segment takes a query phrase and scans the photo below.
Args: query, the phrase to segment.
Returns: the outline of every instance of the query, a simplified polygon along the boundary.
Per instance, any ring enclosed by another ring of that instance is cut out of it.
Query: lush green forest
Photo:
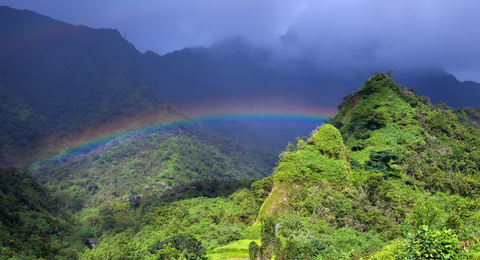
[[[35,181],[26,169],[19,170],[13,167],[0,169],[0,259],[8,259],[12,257],[15,259],[77,259],[78,252],[80,252],[84,249],[89,238],[76,232],[79,223],[75,222],[73,216],[69,216],[60,211],[55,208],[55,203],[46,189]]]
[[[58,232],[73,232],[70,238],[61,238],[52,231],[46,235],[52,249],[43,255],[32,246],[28,250],[15,248],[8,242],[15,236],[10,219],[2,219],[4,232],[9,232],[9,239],[3,242],[4,255],[25,253],[35,257],[62,257],[65,252],[76,253],[79,259],[227,259],[231,258],[286,259],[480,259],[480,225],[480,199],[477,194],[480,187],[478,173],[480,166],[480,132],[468,123],[475,114],[474,109],[454,110],[443,103],[430,104],[428,98],[416,95],[413,90],[396,85],[389,74],[377,73],[365,82],[363,88],[345,97],[335,118],[311,132],[309,137],[297,138],[297,143],[288,145],[282,154],[272,176],[255,181],[263,176],[249,172],[247,166],[234,165],[223,149],[208,144],[204,137],[182,133],[154,134],[137,140],[127,140],[109,149],[93,151],[64,162],[36,166],[32,170],[42,186],[35,184],[37,194],[51,200],[44,210],[42,205],[24,211],[46,214],[46,208],[57,222],[69,218]],[[2,171],[11,172],[30,180],[27,173],[10,168]],[[11,196],[7,188],[16,185],[9,184],[2,189],[3,196]],[[64,244],[62,255],[53,244]],[[211,169],[201,174],[194,169],[203,167]],[[147,148],[153,152],[141,154]]]
[[[480,129],[480,108],[476,108],[468,107],[467,108],[461,109],[453,109],[454,113],[456,114],[459,119],[460,123],[479,129]]]
[[[289,60],[274,66],[267,51],[257,50],[238,39],[205,48],[188,48],[161,56],[149,51],[142,54],[117,31],[75,26],[25,10],[0,7],[0,55],[2,59],[0,66],[0,259],[247,259],[358,259],[386,260],[415,259],[480,259],[480,108],[455,109],[442,102],[431,104],[430,99],[394,82],[390,73],[376,73],[365,81],[362,88],[345,96],[338,106],[338,114],[304,137],[298,137],[278,155],[273,153],[284,140],[294,140],[284,134],[299,130],[296,125],[278,129],[268,126],[250,126],[239,121],[226,125],[204,125],[176,126],[171,122],[189,117],[170,105],[187,109],[216,108],[216,102],[252,96],[277,98],[288,94],[284,110],[295,107],[301,99],[305,106],[326,102],[323,86],[334,83],[337,87],[329,94],[336,95],[353,79],[317,74],[311,65]],[[414,72],[402,80],[419,87],[418,92],[435,86],[434,99],[456,93],[465,99],[451,99],[458,103],[475,104],[478,83],[462,82],[442,71],[430,75]],[[66,156],[68,149],[107,137],[112,138],[84,151]],[[151,132],[144,127],[172,123],[170,130]],[[285,92],[294,85],[298,96]]]
[[[50,190],[54,196],[67,198],[68,204],[57,207],[64,207],[77,211],[87,207],[97,207],[107,201],[128,201],[128,197],[138,195],[142,197],[154,197],[178,185],[197,180],[212,179],[242,179],[253,178],[258,179],[269,175],[274,165],[268,162],[274,162],[273,158],[267,158],[272,154],[265,152],[261,161],[251,157],[262,156],[257,150],[237,143],[230,153],[225,153],[195,136],[179,132],[168,132],[123,140],[116,144],[112,144],[68,160],[48,162],[32,167],[32,172],[39,182]],[[230,141],[226,137],[224,141]]]
[[[38,114],[36,110],[30,106],[20,98],[11,93],[5,86],[0,83],[0,133],[2,133],[0,136],[0,164],[9,161],[11,157],[20,157],[22,151],[36,143],[50,133],[53,127],[47,122],[46,118]]]

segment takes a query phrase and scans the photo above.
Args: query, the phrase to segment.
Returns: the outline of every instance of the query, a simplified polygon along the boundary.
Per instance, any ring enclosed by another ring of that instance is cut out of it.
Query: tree
[[[256,260],[259,254],[260,249],[258,245],[255,241],[251,241],[251,243],[249,245],[249,258],[252,260]]]
[[[270,260],[273,254],[276,236],[275,228],[275,224],[272,218],[271,217],[267,217],[261,221],[261,241],[262,245],[260,247],[260,259],[265,260]]]

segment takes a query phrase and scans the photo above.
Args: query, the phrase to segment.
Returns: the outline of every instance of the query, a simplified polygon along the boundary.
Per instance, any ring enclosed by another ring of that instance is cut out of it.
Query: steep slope
[[[311,187],[315,185],[324,184],[339,189],[343,187],[346,181],[350,176],[350,169],[349,156],[345,147],[342,142],[342,138],[338,130],[332,126],[327,124],[318,128],[307,141],[299,140],[297,151],[289,151],[283,152],[280,156],[280,160],[274,176],[274,187],[270,195],[262,207],[258,216],[260,219],[269,215],[274,215],[279,214],[287,208],[291,207],[298,202],[298,191]]]
[[[251,259],[318,259],[395,259],[419,252],[418,248],[428,246],[415,238],[422,236],[439,238],[428,240],[436,249],[428,257],[440,259],[442,253],[461,259],[473,259],[480,257],[478,216],[480,216],[480,201],[474,193],[478,188],[478,149],[479,131],[462,125],[444,103],[437,106],[428,104],[428,98],[415,95],[411,90],[401,88],[393,82],[390,76],[378,73],[368,79],[362,89],[346,97],[340,112],[331,122],[312,132],[308,139],[298,138],[298,145],[289,145],[282,155],[274,176],[253,183],[250,190],[241,190],[232,194],[229,199],[189,199],[153,207],[143,216],[138,234],[123,232],[111,237],[103,237],[96,250],[86,251],[82,259],[106,257],[112,250],[125,257],[135,255],[165,257],[185,256],[200,244],[211,252],[224,252],[223,244],[234,241],[230,247],[250,241],[249,252]],[[430,186],[429,178],[443,177],[449,179],[448,185],[465,189],[451,189],[447,186]],[[453,157],[448,149],[463,149],[465,157]],[[442,175],[445,164],[452,166],[458,164],[464,168],[452,167]],[[409,165],[417,159],[415,178]],[[209,237],[212,232],[218,234],[216,240]],[[434,167],[439,169],[435,172],[427,172]],[[191,242],[181,244],[174,241],[187,241]],[[417,175],[422,170],[423,179]],[[405,141],[393,142],[393,138]],[[432,154],[432,150],[438,150],[438,154]],[[228,239],[223,231],[231,235]],[[469,144],[458,140],[468,140]],[[155,236],[162,238],[156,242]],[[133,241],[130,245],[124,241]]]
[[[0,84],[0,158],[0,165],[7,165],[13,161],[12,157],[17,158],[23,155],[22,151],[30,147],[44,138],[53,130],[53,126],[48,123],[45,117],[38,114],[37,111],[25,102],[10,92],[4,85]]]
[[[68,124],[91,119],[97,113],[109,109],[131,96],[141,87],[147,85],[137,65],[141,55],[132,44],[123,39],[118,31],[107,29],[93,29],[83,26],[75,26],[46,17],[27,10],[17,10],[7,7],[0,7],[0,69],[1,81],[13,93],[21,97],[25,100],[51,123],[58,125]]]
[[[455,109],[454,112],[457,116],[462,124],[473,127],[474,128],[480,129],[480,108],[478,108],[466,107],[466,108],[459,110],[461,109]]]
[[[166,108],[150,90],[138,67],[142,55],[115,30],[93,29],[83,26],[75,26],[25,10],[17,10],[7,7],[0,7],[0,85],[2,85],[2,99],[9,99],[4,102],[2,117],[9,117],[9,125],[16,125],[0,132],[2,139],[15,139],[15,149],[1,147],[3,155],[0,162],[6,165],[23,165],[48,154],[48,150],[55,152],[59,143],[69,144],[78,134],[118,120],[124,120],[153,109],[161,110]],[[12,115],[21,114],[22,124],[10,120]],[[173,111],[172,115],[181,113]]]
[[[68,197],[68,204],[62,207],[75,211],[90,207],[94,208],[108,201],[115,203],[127,201],[130,194],[135,194],[145,199],[149,198],[153,199],[172,187],[197,180],[208,179],[257,179],[269,176],[275,156],[267,152],[243,145],[207,130],[183,129],[179,128],[171,131],[113,141],[99,148],[64,161],[60,160],[46,163],[31,167],[32,173],[40,183],[53,191],[52,196]],[[204,137],[209,137],[217,140],[209,140]],[[198,136],[194,133],[203,134]]]
[[[343,258],[362,259],[374,256],[378,259],[392,259],[416,252],[415,246],[424,246],[413,242],[414,236],[445,236],[451,237],[451,254],[460,259],[470,259],[478,255],[478,244],[470,241],[476,241],[480,228],[475,219],[480,214],[479,203],[476,193],[479,189],[480,131],[461,124],[454,113],[443,103],[430,105],[427,97],[419,97],[410,89],[398,87],[389,75],[377,73],[366,81],[362,89],[346,96],[339,107],[340,111],[330,123],[319,128],[306,142],[300,138],[296,148],[291,145],[282,156],[274,176],[274,186],[259,212],[257,223],[248,229],[249,234],[257,232],[263,242],[260,247],[251,244],[252,252],[258,252],[261,259],[270,259],[273,254],[276,259],[293,259],[301,256],[305,259],[339,259]],[[439,252],[433,253],[432,258],[439,257]]]
[[[6,99],[3,108],[2,120],[9,120],[0,133],[0,137],[5,140],[4,147],[0,147],[2,154],[0,164],[11,165],[24,165],[84,143],[144,127],[157,125],[179,119],[187,119],[185,114],[166,105],[152,90],[141,70],[147,68],[143,56],[115,30],[103,29],[94,29],[83,26],[75,26],[25,10],[17,10],[6,7],[0,7],[0,83],[3,90],[1,99]],[[16,119],[12,121],[11,116],[20,114],[22,119],[22,124]],[[214,140],[212,131],[202,139]],[[27,110],[36,115],[30,118],[25,114]],[[166,70],[167,74],[156,72],[166,78],[171,71]],[[249,160],[248,156],[242,159],[244,164]],[[222,149],[228,150],[224,144]],[[233,148],[237,144],[230,144]],[[13,141],[16,147],[12,148]]]
[[[241,144],[210,129],[199,123],[195,123],[183,113],[167,105],[152,91],[141,71],[142,55],[115,30],[93,29],[83,26],[73,26],[32,12],[0,7],[0,110],[0,135],[1,165],[29,165],[35,179],[41,183],[42,196],[48,197],[39,207],[46,211],[31,217],[41,219],[36,222],[20,218],[15,228],[16,215],[29,216],[30,210],[20,203],[19,207],[10,207],[19,200],[12,199],[7,187],[0,195],[8,210],[2,213],[1,233],[9,240],[2,240],[1,257],[19,253],[40,257],[62,259],[68,252],[68,259],[75,259],[78,252],[96,243],[96,239],[104,233],[109,235],[135,228],[145,209],[158,202],[164,192],[177,191],[176,186],[204,187],[191,182],[196,181],[211,182],[211,194],[217,194],[217,189],[225,179],[231,179],[232,185],[225,181],[228,190],[235,186],[234,180],[247,179],[258,179],[269,175],[278,157],[271,152]],[[62,223],[62,228],[56,228],[57,222],[49,222],[46,226],[60,231],[60,239],[50,234],[49,228],[28,235],[28,239],[17,245],[17,236],[25,236],[18,228],[27,228],[38,222],[45,226],[42,219],[51,220],[40,214],[46,214]],[[26,196],[36,189],[28,178],[17,180],[20,184],[6,180],[3,184],[13,186],[26,185],[21,196]],[[43,248],[39,253],[27,253],[38,241]],[[35,236],[36,242],[32,242],[29,235]],[[68,244],[76,250],[70,251]],[[67,217],[68,223],[61,222]]]
[[[339,128],[346,145],[350,150],[351,158],[359,162],[363,162],[367,160],[371,150],[383,150],[388,149],[399,156],[403,162],[402,171],[406,173],[414,184],[431,189],[437,189],[463,195],[475,194],[479,187],[477,174],[480,170],[480,147],[479,130],[461,125],[451,109],[444,102],[434,105],[428,104],[428,97],[419,97],[410,89],[402,88],[395,84],[389,76],[377,73],[368,80],[362,89],[345,97],[342,111],[330,122]]]
[[[74,232],[74,224],[71,220],[67,220],[60,215],[58,210],[53,207],[54,201],[50,198],[45,188],[38,184],[25,169],[21,171],[13,167],[9,168],[0,168],[0,258],[5,259],[15,256],[20,256],[42,258],[51,258],[56,256],[56,259],[77,259],[77,252],[82,250],[88,238]]]
[[[134,95],[139,88],[149,86],[162,102],[195,116],[230,113],[273,113],[281,115],[291,113],[301,116],[308,111],[333,109],[336,98],[356,88],[357,82],[370,72],[359,71],[348,73],[327,71],[310,62],[292,59],[283,59],[266,50],[253,47],[240,39],[227,40],[206,48],[187,48],[161,56],[149,51],[142,55],[115,30],[107,29],[93,29],[83,26],[75,26],[27,11],[16,10],[6,7],[0,7],[0,82],[12,93],[32,107],[51,124],[57,125],[76,124],[95,124],[97,117],[103,114],[117,115],[139,112],[133,108],[125,111],[112,111],[115,106]],[[438,70],[398,71],[399,82],[417,89],[419,93],[430,95],[434,101],[442,100],[455,107],[478,106],[479,86],[473,82],[460,82],[446,72]],[[237,122],[238,127],[216,127],[215,130],[227,135],[234,140],[280,152],[293,136],[301,136],[314,128],[316,124],[296,124],[291,127],[275,124],[259,127]],[[329,94],[325,95],[326,88]]]

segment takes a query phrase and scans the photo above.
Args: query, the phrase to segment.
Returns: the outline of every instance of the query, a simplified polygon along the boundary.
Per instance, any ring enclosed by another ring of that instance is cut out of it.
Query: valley
[[[355,72],[341,77],[317,69],[313,64],[300,60],[279,60],[267,50],[256,48],[239,39],[226,40],[209,47],[191,47],[161,55],[148,51],[142,54],[116,30],[68,24],[30,11],[0,6],[0,259],[289,259],[480,259],[480,176],[480,115],[478,99],[480,83],[461,81],[441,70],[386,72]],[[432,91],[432,85],[443,91]]]

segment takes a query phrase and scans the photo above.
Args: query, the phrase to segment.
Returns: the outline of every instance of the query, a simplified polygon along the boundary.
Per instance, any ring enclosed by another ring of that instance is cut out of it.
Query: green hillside
[[[141,54],[115,30],[109,29],[94,29],[84,26],[76,26],[66,23],[26,10],[18,10],[4,6],[0,8],[0,22],[2,26],[0,33],[0,55],[2,59],[0,66],[0,82],[6,85],[12,93],[21,97],[25,100],[51,123],[58,126],[83,121],[88,121],[98,113],[112,108],[130,97],[140,88],[148,85],[137,67],[137,60]]]
[[[167,242],[178,241],[180,234],[185,234],[208,250],[208,256],[224,258],[225,242],[212,245],[212,239],[196,230],[196,225],[209,220],[229,228],[239,227],[237,233],[230,229],[229,234],[239,234],[229,241],[245,239],[260,240],[261,244],[252,241],[249,246],[249,255],[261,259],[322,259],[478,259],[480,255],[480,227],[478,223],[480,215],[480,201],[476,193],[478,189],[479,151],[480,131],[462,124],[452,110],[444,104],[430,105],[427,97],[420,97],[411,90],[397,86],[389,75],[378,73],[366,81],[363,88],[345,97],[338,115],[328,124],[321,126],[308,137],[299,138],[296,145],[289,145],[281,157],[274,176],[252,184],[250,191],[239,190],[220,202],[215,199],[189,199],[150,208],[140,222],[145,224],[136,233],[124,232],[112,237],[104,237],[95,250],[85,252],[82,259],[96,259],[113,250],[127,258],[136,255],[149,258],[172,256],[196,259],[203,251],[194,256],[191,247]],[[236,206],[240,197],[242,203],[252,204],[247,223],[237,216],[244,211]],[[198,219],[192,219],[190,213],[195,207],[182,211],[181,205],[205,205],[197,214]],[[244,257],[245,249],[228,251],[229,258]],[[219,205],[229,205],[221,217],[211,215]],[[127,250],[124,240],[128,234],[132,242]],[[222,231],[217,231],[217,238],[223,238]],[[237,248],[236,242],[232,242],[230,248]],[[157,227],[162,222],[161,232]],[[155,225],[151,219],[158,219]]]
[[[474,109],[476,108],[468,107],[467,108],[461,109],[455,109],[453,110],[459,119],[460,122],[465,125],[470,126],[474,128],[480,129],[480,108]]]
[[[45,137],[52,131],[53,127],[47,122],[46,118],[38,114],[37,111],[26,102],[9,91],[5,86],[0,83],[0,165],[9,165],[17,158],[22,156],[22,151],[31,147]]]
[[[430,104],[430,99],[395,83],[390,72],[373,74],[361,89],[345,96],[336,116],[293,144],[289,144],[279,157],[273,153],[288,133],[296,133],[303,128],[292,125],[277,130],[273,125],[251,126],[240,121],[209,127],[202,124],[172,127],[175,120],[192,118],[167,104],[196,110],[210,107],[227,114],[216,103],[235,106],[236,100],[255,96],[273,100],[287,93],[289,99],[273,104],[287,111],[297,105],[316,107],[325,95],[323,86],[338,86],[329,95],[335,95],[353,79],[317,74],[311,65],[289,60],[274,66],[269,54],[236,40],[206,48],[189,48],[162,56],[147,52],[143,55],[116,30],[74,26],[29,11],[0,6],[0,178],[0,259],[243,259],[248,256],[252,259],[480,259],[480,110],[475,108],[453,109],[444,103]],[[440,86],[435,98],[447,96],[455,86],[463,88],[459,93],[476,93],[473,82],[460,83],[452,75],[412,75],[411,83]],[[66,157],[70,148],[85,147],[99,140],[110,140]],[[167,124],[171,130],[151,132],[145,128]],[[476,101],[473,94],[465,98],[471,104]],[[28,166],[20,170],[9,165]],[[294,86],[296,94],[288,93]]]
[[[400,87],[394,83],[390,77],[384,74],[376,74],[369,79],[361,90],[345,97],[343,108],[331,122],[339,129],[350,152],[351,158],[360,164],[365,163],[372,151],[379,151],[389,149],[392,153],[400,155],[398,159],[402,164],[398,170],[406,176],[412,184],[432,191],[441,191],[464,196],[475,194],[479,187],[477,174],[480,170],[480,131],[460,124],[452,109],[442,102],[435,105],[428,104],[428,97],[419,97],[410,89]]]
[[[47,190],[35,181],[25,168],[21,171],[13,167],[9,168],[0,168],[0,259],[6,259],[12,257],[16,259],[77,259],[78,251],[82,251],[89,239],[80,233],[75,232],[77,223],[61,214],[55,207],[55,200],[49,197]]]
[[[478,242],[480,228],[476,222],[479,215],[479,201],[476,194],[479,187],[480,131],[461,124],[454,113],[443,103],[431,105],[426,97],[419,97],[410,89],[402,88],[395,84],[389,75],[377,73],[365,82],[363,88],[345,97],[337,116],[330,121],[331,125],[322,126],[305,141],[299,140],[297,148],[286,151],[277,168],[273,190],[260,210],[259,221],[265,231],[262,235],[262,256],[268,258],[275,253],[277,259],[293,259],[302,255],[306,259],[366,259],[420,259],[415,255],[424,245],[413,238],[417,236],[437,236],[450,250],[440,252],[440,247],[428,252],[433,254],[421,259],[439,259],[441,253],[449,254],[456,259],[472,258],[479,249]],[[333,168],[349,159],[343,155],[344,143],[349,153],[351,172]],[[270,200],[283,206],[274,213],[264,209],[272,208]],[[322,163],[325,159],[304,160],[308,158],[330,158],[328,163]],[[341,175],[332,182],[329,178],[332,174]],[[319,143],[323,143],[328,148],[314,147]],[[341,133],[343,142],[336,141]],[[318,181],[308,181],[315,175]],[[278,229],[275,238],[274,226]],[[323,138],[318,140],[319,132]]]
[[[97,207],[107,201],[128,201],[128,197],[134,194],[143,197],[154,197],[175,186],[197,180],[212,179],[258,179],[269,175],[273,165],[268,163],[274,159],[268,159],[269,153],[265,152],[263,160],[246,162],[247,155],[259,156],[259,151],[234,142],[226,138],[216,137],[222,141],[236,144],[235,151],[228,153],[215,147],[198,137],[177,131],[173,132],[126,139],[75,157],[65,162],[55,161],[32,167],[32,173],[40,183],[53,191],[54,196],[68,197],[69,205],[65,206],[75,211],[87,207]]]
[[[277,159],[276,154],[259,148],[242,144],[220,134],[201,124],[187,127],[177,127],[169,131],[139,135],[139,129],[187,118],[185,114],[169,106],[151,90],[141,70],[142,55],[115,30],[74,26],[32,12],[0,7],[0,54],[2,61],[0,68],[0,165],[29,166],[35,182],[26,170],[19,173],[15,168],[2,169],[2,192],[0,198],[5,210],[1,212],[1,259],[11,257],[19,259],[74,259],[98,240],[126,231],[131,232],[140,229],[140,221],[150,208],[167,205],[182,198],[207,197],[221,201],[237,190],[250,186],[253,181],[270,175]],[[67,158],[59,156],[71,148],[89,144],[93,141],[120,135],[124,137]],[[254,208],[242,206],[249,216],[239,214],[238,220],[227,222],[239,224],[233,230],[238,233],[256,217],[251,213],[261,204],[255,200]],[[227,238],[217,243],[222,245],[233,239]],[[44,158],[58,158],[43,162]],[[217,203],[206,200],[208,205]]]

